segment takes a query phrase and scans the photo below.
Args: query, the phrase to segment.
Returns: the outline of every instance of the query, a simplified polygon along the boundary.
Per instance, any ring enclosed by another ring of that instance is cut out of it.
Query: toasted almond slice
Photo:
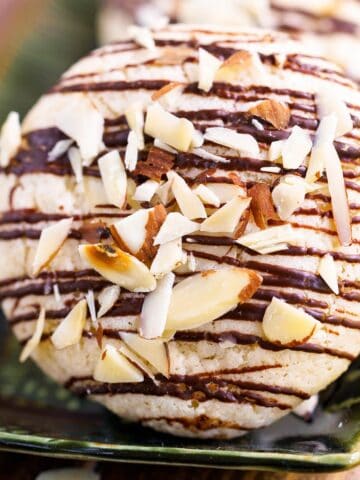
[[[138,175],[142,175],[147,177],[153,180],[160,181],[163,175],[167,173],[173,167],[175,159],[174,155],[162,149],[155,147],[151,147],[146,161],[138,161],[134,174]]]
[[[102,351],[95,367],[93,376],[95,381],[109,383],[139,383],[143,381],[144,377],[141,371],[137,368],[118,350],[114,346],[107,344]]]
[[[188,151],[190,148],[194,133],[194,125],[188,120],[183,118],[179,118],[163,109],[157,102],[152,105],[150,105],[147,111],[145,126],[145,133],[146,133],[154,138],[158,138],[167,144],[181,151]]]
[[[48,154],[48,162],[52,162],[56,160],[66,153],[69,149],[72,144],[73,144],[73,140],[69,139],[65,139],[57,142],[52,149]]]
[[[139,150],[138,138],[137,134],[133,131],[130,131],[129,135],[128,136],[126,149],[125,154],[125,161],[124,161],[126,169],[129,171],[133,171],[135,170],[138,159],[138,148]]]
[[[331,114],[335,114],[337,121],[336,131],[335,136],[339,137],[348,133],[353,129],[353,123],[350,112],[344,101],[340,98],[337,92],[334,88],[326,88],[322,87],[320,91],[317,93],[316,98],[317,108],[321,119]]]
[[[28,359],[38,346],[41,340],[42,335],[44,330],[45,322],[45,309],[42,307],[40,311],[38,319],[37,319],[34,332],[31,338],[27,342],[22,351],[20,357],[20,362],[23,363]]]
[[[256,224],[259,228],[264,229],[268,227],[269,220],[278,220],[278,217],[275,211],[272,201],[271,195],[270,188],[267,184],[263,183],[256,183],[249,189],[248,194],[251,198],[251,210]]]
[[[201,47],[199,50],[199,81],[198,85],[199,89],[204,91],[209,92],[212,87],[217,72],[222,64],[222,62],[217,58]]]
[[[8,116],[1,129],[0,136],[0,166],[4,168],[8,166],[11,159],[16,153],[19,148],[21,144],[21,131],[20,118],[18,112],[10,112]]]
[[[167,243],[160,245],[156,255],[153,261],[151,266],[150,271],[156,278],[160,278],[174,270],[178,267],[183,264],[186,257],[184,254],[182,247],[182,241],[180,237]]]
[[[255,116],[257,116],[268,122],[272,125],[277,129],[284,129],[288,126],[291,114],[290,110],[287,104],[277,101],[273,99],[268,99],[257,103],[254,107],[250,108],[249,113]]]
[[[135,257],[125,252],[113,245],[102,245],[104,244],[90,245],[79,245],[79,252],[82,259],[101,275],[111,282],[133,292],[148,292],[154,290],[156,286],[156,280],[150,272],[148,268]]]
[[[155,194],[159,187],[159,182],[158,182],[154,180],[147,180],[147,181],[137,187],[135,193],[133,197],[133,199],[138,201],[141,202],[150,202]]]
[[[260,60],[258,55],[245,50],[241,50],[230,56],[222,65],[216,74],[216,81],[221,82],[228,82],[230,83],[239,81],[244,75],[250,75],[253,73],[257,73],[260,75],[263,71],[263,67]]]
[[[196,274],[178,283],[173,289],[166,326],[166,330],[182,330],[191,329],[212,321],[220,317],[236,307],[240,303],[249,300],[261,284],[261,277],[251,270],[233,267],[228,269],[211,270]]]
[[[125,111],[125,116],[129,126],[132,131],[135,132],[137,139],[137,145],[140,150],[144,149],[144,136],[143,132],[144,128],[144,115],[143,108],[140,102],[135,102],[130,105]]]
[[[272,198],[278,214],[281,220],[286,220],[303,204],[307,190],[306,191],[306,186],[304,181],[295,182],[291,183],[286,181],[285,176],[273,190],[272,194]]]
[[[142,338],[138,335],[130,333],[122,333],[121,338],[134,352],[145,360],[159,372],[167,378],[169,374],[169,361],[165,344],[163,340],[157,339],[148,339]]]
[[[80,150],[83,161],[85,166],[90,165],[95,157],[99,154],[103,147],[104,119],[100,113],[86,95],[76,96],[73,101],[67,103],[65,107],[56,113],[55,126],[76,142]]]
[[[192,191],[183,178],[179,176],[175,171],[171,171],[167,173],[168,180],[172,181],[171,188],[178,205],[183,215],[190,219],[206,218],[207,216],[204,206],[196,194]]]
[[[126,200],[127,186],[127,178],[125,168],[122,160],[118,152],[114,150],[99,158],[98,162],[99,168],[108,201],[112,204],[120,208],[123,208]]]
[[[304,311],[274,297],[265,312],[262,325],[266,338],[272,342],[290,346],[305,343],[313,334],[318,323],[313,317],[304,312]]]
[[[202,184],[199,184],[193,191],[201,200],[205,205],[209,205],[213,206],[217,208],[220,206],[220,200],[216,194],[210,189],[206,186]]]
[[[61,322],[51,336],[51,340],[56,349],[62,349],[79,343],[82,337],[82,333],[85,326],[87,313],[87,301],[84,299],[79,302],[76,305],[70,312]]]
[[[304,401],[293,410],[293,413],[304,420],[308,422],[312,419],[314,413],[319,403],[319,395],[313,395],[308,399]]]
[[[41,233],[39,241],[32,266],[32,275],[35,276],[43,269],[48,266],[59,251],[67,238],[71,230],[73,218],[61,220],[50,226],[43,229]]]
[[[74,173],[76,182],[79,186],[83,186],[83,167],[81,154],[79,149],[74,147],[73,147],[69,149],[68,154],[69,159],[72,169]]]
[[[257,232],[248,234],[243,236],[235,242],[253,250],[261,254],[271,253],[282,250],[286,246],[288,242],[292,242],[295,238],[295,232],[289,223],[285,225],[275,226]]]
[[[230,129],[221,127],[212,127],[207,129],[205,135],[205,139],[214,143],[236,150],[242,154],[253,156],[255,157],[259,155],[260,150],[257,142],[255,138],[248,134],[242,134]]]
[[[158,101],[165,110],[175,109],[184,90],[185,84],[177,82],[171,82],[160,89],[153,93],[152,98],[153,102]]]
[[[228,233],[235,234],[239,228],[239,224],[245,212],[249,207],[251,199],[250,198],[236,197],[231,200],[202,223],[200,227],[200,231],[215,233]]]
[[[100,307],[97,314],[98,318],[100,318],[106,314],[115,304],[119,297],[121,289],[118,285],[111,285],[113,286],[106,287],[101,291],[98,297],[98,300]]]
[[[168,273],[162,278],[158,280],[156,289],[148,295],[145,298],[142,309],[140,319],[140,332],[143,337],[147,339],[151,339],[161,337],[164,331],[169,308],[173,285],[175,280],[175,276],[172,272]]]
[[[97,324],[97,317],[95,303],[94,291],[90,289],[85,296],[89,311],[91,320],[94,323],[92,324]]]
[[[182,237],[189,234],[199,230],[199,224],[190,220],[186,217],[177,212],[173,212],[168,214],[165,221],[161,227],[159,232],[154,241],[154,245],[161,245]]]
[[[137,25],[131,25],[128,29],[128,33],[130,36],[138,45],[150,50],[155,50],[156,48],[155,42],[152,34],[151,30],[145,27],[135,26]]]
[[[90,470],[82,468],[63,468],[59,469],[54,469],[45,471],[36,476],[35,480],[75,480],[73,479],[80,480],[100,480],[100,475]]]
[[[274,162],[278,160],[282,157],[282,152],[285,142],[284,140],[279,140],[271,143],[269,148],[268,157],[270,161]]]
[[[338,278],[336,266],[335,262],[331,254],[327,254],[321,258],[318,269],[318,272],[323,279],[333,292],[337,295],[339,294]]]
[[[283,167],[287,169],[296,169],[300,167],[304,162],[307,156],[310,152],[312,147],[312,142],[309,134],[304,130],[300,127],[294,126],[290,135],[283,145],[282,152],[282,157]]]

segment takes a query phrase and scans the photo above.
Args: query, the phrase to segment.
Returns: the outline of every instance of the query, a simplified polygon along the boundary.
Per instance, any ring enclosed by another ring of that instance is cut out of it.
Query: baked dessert
[[[306,42],[313,50],[314,54],[325,56],[343,66],[349,75],[360,81],[360,70],[359,63],[356,59],[356,53],[360,47],[360,8],[358,0],[307,0],[303,1],[295,0],[229,0],[225,2],[219,2],[215,0],[138,0],[134,1],[124,0],[106,0],[99,16],[99,37],[101,42],[106,43],[126,37],[127,33],[127,27],[133,23],[145,26],[156,26],[163,25],[167,18],[170,22],[191,23],[214,23],[227,26],[275,28],[284,31],[301,34],[301,41]]]
[[[96,50],[69,69],[52,89],[40,99],[20,125],[17,113],[11,113],[1,131],[0,299],[12,329],[23,346],[21,361],[31,356],[47,374],[76,393],[89,396],[122,417],[171,434],[208,438],[230,438],[272,423],[326,387],[347,369],[360,352],[359,261],[359,235],[360,185],[358,180],[360,92],[336,65],[308,54],[305,47],[284,33],[177,25],[154,31],[134,27],[131,38]]]

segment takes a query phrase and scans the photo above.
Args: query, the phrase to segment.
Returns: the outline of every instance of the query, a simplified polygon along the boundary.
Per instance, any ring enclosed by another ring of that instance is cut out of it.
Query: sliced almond
[[[168,181],[162,183],[158,188],[156,192],[156,193],[160,200],[163,205],[167,206],[171,201],[174,198],[171,187],[172,185],[172,181],[168,180]]]
[[[121,288],[117,285],[111,285],[113,286],[106,287],[102,290],[98,296],[98,300],[100,307],[97,314],[98,318],[100,318],[106,314],[114,306],[120,295]]]
[[[282,150],[282,157],[283,167],[286,169],[297,169],[304,163],[307,156],[310,152],[312,147],[312,142],[309,134],[304,130],[300,127],[294,126],[290,135],[283,145]]]
[[[206,160],[209,160],[220,163],[229,163],[230,160],[224,157],[214,154],[203,148],[194,148],[192,151],[193,154],[197,156]]]
[[[35,329],[33,334],[31,338],[27,342],[22,351],[20,357],[20,362],[22,363],[26,361],[36,349],[40,343],[42,335],[44,330],[45,322],[45,309],[42,307],[35,325]]]
[[[160,181],[163,175],[173,168],[175,157],[173,154],[162,149],[155,147],[151,147],[148,154],[146,161],[138,161],[136,167],[134,174],[138,175],[142,175],[156,181]]]
[[[118,350],[113,346],[108,344],[104,348],[95,367],[93,377],[95,381],[107,383],[138,383],[143,382],[144,377],[141,371],[136,367]]]
[[[87,301],[84,299],[79,302],[61,322],[51,336],[51,340],[56,349],[62,349],[79,343],[82,337],[82,334],[86,323],[87,309]]]
[[[183,215],[190,219],[206,218],[207,214],[203,204],[196,194],[192,191],[183,178],[179,176],[176,172],[172,171],[167,173],[168,179],[172,182],[171,186],[174,196],[181,211]]]
[[[228,269],[211,270],[196,274],[180,282],[174,287],[169,309],[168,317],[166,325],[166,330],[184,330],[191,329],[212,321],[220,317],[233,309],[240,303],[249,300],[261,284],[261,277],[251,270],[233,267]]]
[[[169,308],[173,285],[175,280],[175,276],[172,272],[168,273],[162,278],[158,280],[156,289],[145,297],[140,318],[140,332],[143,337],[147,339],[151,339],[161,337],[164,331]]]
[[[82,259],[101,275],[109,281],[130,291],[139,292],[148,292],[154,290],[156,286],[156,280],[150,272],[148,268],[135,257],[125,252],[113,245],[102,245],[104,244],[90,245],[79,245],[79,252]]]
[[[155,380],[154,371],[156,369],[150,367],[144,360],[125,344],[125,342],[121,342],[121,344],[117,347],[119,352],[123,355],[144,374],[145,374],[154,381],[157,381]]]
[[[212,87],[217,72],[222,64],[222,62],[217,58],[201,47],[199,50],[199,80],[198,85],[199,89],[204,91],[209,92]]]
[[[125,154],[125,161],[124,161],[126,169],[131,172],[135,170],[138,159],[138,152],[139,148],[138,139],[136,132],[132,131],[130,131],[128,136],[126,149]]]
[[[72,144],[73,144],[73,140],[69,139],[65,139],[57,142],[52,149],[48,154],[48,161],[51,162],[55,161],[67,152]]]
[[[273,99],[268,99],[257,103],[254,107],[250,108],[249,113],[262,119],[266,121],[272,125],[277,129],[285,129],[288,125],[290,120],[291,112],[287,104],[277,101]]]
[[[184,90],[185,84],[177,82],[171,82],[152,94],[152,98],[153,102],[158,101],[164,109],[169,110],[175,108]]]
[[[261,167],[260,170],[262,172],[268,173],[277,174],[281,172],[281,168],[276,166],[273,167],[271,166],[267,167]]]
[[[201,200],[205,205],[208,205],[213,206],[217,208],[220,206],[220,200],[216,194],[210,189],[206,186],[202,184],[199,184],[193,191]]]
[[[282,152],[285,142],[284,140],[279,140],[271,143],[269,148],[268,157],[270,161],[274,162],[278,160],[282,157]]]
[[[130,105],[125,111],[125,116],[127,121],[130,128],[135,134],[137,138],[137,145],[140,150],[144,149],[145,144],[144,143],[144,136],[143,132],[144,128],[144,114],[142,105],[138,101]]]
[[[177,155],[177,150],[171,147],[164,142],[162,142],[159,138],[155,138],[154,141],[154,147],[155,147],[166,152],[172,153],[173,155]]]
[[[311,420],[316,409],[319,403],[319,395],[313,395],[308,399],[304,401],[293,410],[294,414],[300,417],[307,422]]]
[[[97,315],[96,311],[95,302],[94,291],[92,290],[88,290],[87,294],[85,296],[88,308],[90,315],[91,320],[93,324],[97,324]]]
[[[54,284],[53,287],[53,289],[54,299],[57,305],[62,306],[64,305],[63,299],[62,299],[59,288],[58,284]]]
[[[320,119],[321,119],[331,114],[335,114],[337,121],[336,131],[335,136],[339,137],[348,133],[353,129],[353,121],[349,110],[345,103],[339,96],[337,92],[334,88],[323,88],[317,93],[316,97],[317,109],[319,113]]]
[[[145,209],[141,209],[111,225],[110,229],[113,237],[118,245],[124,250],[134,255],[136,255],[144,244],[146,239],[146,227],[149,217],[149,210]]]
[[[199,230],[199,224],[190,220],[186,217],[177,212],[173,212],[168,214],[165,221],[161,227],[159,232],[155,238],[154,245],[161,245],[172,241]]]
[[[239,234],[239,230],[244,230],[244,227],[239,228],[243,217],[250,204],[251,198],[235,197],[214,213],[200,225],[200,231],[215,233],[232,233],[236,238]]]
[[[73,218],[61,220],[50,226],[43,229],[41,233],[39,241],[32,266],[32,275],[35,276],[43,269],[48,266],[59,251],[66,240],[71,230]]]
[[[241,237],[235,242],[261,254],[273,253],[287,248],[287,244],[295,240],[295,232],[289,223],[285,225],[276,226],[257,232],[248,234]]]
[[[81,154],[79,149],[74,147],[73,147],[69,149],[68,154],[69,159],[72,169],[74,173],[76,182],[79,186],[83,186],[83,167]]]
[[[131,25],[128,29],[128,33],[135,42],[139,45],[147,49],[151,50],[155,50],[156,47],[154,39],[151,30],[145,27],[135,26],[137,25]]]
[[[138,335],[130,333],[122,333],[121,336],[122,340],[138,355],[148,362],[157,371],[166,377],[169,375],[169,361],[165,344],[163,340],[154,340],[142,338]]]
[[[268,222],[271,220],[278,220],[278,217],[274,208],[271,195],[270,188],[267,184],[263,183],[256,183],[249,189],[248,194],[251,198],[251,210],[256,224],[259,228],[264,229],[268,227]]]
[[[260,151],[259,146],[255,138],[248,134],[242,134],[230,129],[221,127],[212,127],[207,129],[204,137],[207,140],[220,145],[236,150],[240,153],[254,157],[258,156]]]
[[[213,192],[220,201],[220,204],[224,204],[228,202],[234,198],[239,196],[242,197],[246,196],[246,189],[240,186],[235,184],[225,183],[206,183],[206,187]]]
[[[273,201],[280,219],[285,221],[303,204],[307,191],[305,182],[299,177],[300,182],[287,182],[285,176],[276,187],[273,189],[272,196]]]
[[[338,277],[336,266],[335,262],[331,254],[327,254],[321,258],[319,265],[318,272],[323,279],[333,292],[337,295],[339,294]]]
[[[204,143],[204,137],[201,131],[197,130],[194,130],[194,132],[191,144],[192,149],[195,149],[201,147]]]
[[[119,208],[123,208],[126,200],[127,186],[127,178],[125,168],[122,160],[118,152],[114,150],[101,157],[98,161],[99,168],[108,201]]]
[[[153,138],[157,138],[180,151],[188,151],[190,148],[195,129],[192,123],[188,120],[183,118],[179,118],[163,109],[157,102],[152,105],[150,105],[147,111],[145,126],[145,132]]]
[[[155,194],[159,187],[159,182],[158,182],[154,180],[147,180],[147,181],[138,186],[137,186],[133,199],[138,201],[141,202],[150,202]]]
[[[8,166],[12,157],[15,155],[21,144],[21,131],[20,118],[18,112],[10,112],[8,116],[1,129],[0,136],[0,166],[4,168]]]
[[[177,268],[183,264],[186,259],[186,255],[182,248],[182,242],[181,238],[179,238],[166,243],[159,246],[157,253],[151,265],[150,271],[156,278],[160,278],[169,273],[173,271]]]
[[[230,56],[221,66],[216,75],[216,81],[231,83],[241,80],[244,76],[249,77],[256,75],[258,76],[263,76],[263,67],[258,54],[250,52],[245,50],[241,50]]]
[[[274,343],[289,346],[305,343],[313,334],[318,323],[313,317],[304,312],[304,311],[274,297],[265,312],[262,325],[264,333],[267,339]]]

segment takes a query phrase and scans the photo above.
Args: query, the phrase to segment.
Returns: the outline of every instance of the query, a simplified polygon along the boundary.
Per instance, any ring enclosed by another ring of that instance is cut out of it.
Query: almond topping
[[[205,139],[214,143],[236,150],[240,153],[245,155],[249,155],[255,157],[259,155],[260,150],[257,142],[255,138],[248,134],[242,134],[230,129],[221,127],[212,127],[207,129],[205,135]]]
[[[312,147],[312,142],[309,134],[304,130],[298,126],[294,126],[290,135],[283,145],[282,150],[282,155],[283,167],[287,169],[296,169],[300,167],[304,162],[307,156],[310,152]]]
[[[84,299],[79,302],[61,322],[51,336],[51,340],[56,349],[62,349],[79,343],[82,337],[82,333],[85,327],[87,312],[87,301]]]
[[[210,189],[206,186],[202,184],[199,184],[193,191],[201,200],[205,205],[209,205],[213,206],[217,208],[220,206],[220,201],[217,195]]]
[[[72,169],[74,173],[76,182],[79,186],[83,187],[83,167],[81,154],[79,149],[77,148],[73,147],[69,149],[68,154],[69,159]]]
[[[353,123],[350,112],[344,101],[339,98],[338,93],[331,88],[323,88],[317,93],[316,98],[318,112],[321,119],[331,114],[335,114],[337,121],[337,125],[335,135],[335,137],[339,137],[348,133],[353,129]]]
[[[244,231],[246,225],[242,225],[242,219],[245,218],[247,224],[248,215],[245,214],[250,204],[251,198],[235,197],[214,213],[200,225],[200,231],[215,233],[231,233],[237,238],[239,235],[239,231]]]
[[[140,332],[143,337],[149,339],[160,337],[163,333],[165,328],[172,292],[172,288],[175,280],[175,275],[172,273],[168,273],[157,282],[157,286],[155,290],[145,297],[141,313],[140,322]]]
[[[262,71],[262,65],[260,60],[257,54],[244,50],[240,50],[229,57],[222,65],[216,74],[216,81],[221,82],[228,82],[230,83],[238,81],[246,74],[248,75],[252,73],[258,71],[260,74],[260,68]]]
[[[20,362],[22,363],[26,361],[36,349],[40,343],[42,335],[44,330],[45,322],[45,309],[41,308],[38,319],[37,319],[34,332],[31,338],[27,342],[22,351],[20,357]]]
[[[210,160],[215,162],[224,163],[229,163],[230,160],[228,159],[212,153],[207,150],[203,148],[194,148],[192,151],[193,154],[197,156],[206,160]]]
[[[285,225],[276,226],[257,232],[248,234],[240,238],[235,242],[261,254],[268,254],[287,249],[287,243],[295,240],[295,232],[289,223]]]
[[[190,219],[205,218],[207,217],[206,211],[201,201],[197,196],[190,188],[182,177],[180,177],[175,171],[171,171],[167,173],[168,180],[172,181],[171,188],[178,205],[183,215]]]
[[[327,254],[321,258],[318,270],[318,272],[322,278],[334,293],[337,295],[339,294],[338,278],[336,266],[335,262],[333,258],[330,254]]]
[[[222,64],[222,62],[209,52],[200,47],[199,52],[199,81],[198,85],[199,89],[204,91],[209,92],[212,87],[217,72]]]
[[[235,308],[238,304],[249,300],[261,284],[261,277],[251,270],[232,267],[234,268],[207,271],[196,274],[178,283],[173,289],[166,326],[166,330],[185,330],[197,327],[214,320],[220,317]]]
[[[86,293],[85,297],[88,307],[88,311],[89,309],[90,316],[92,323],[96,325],[97,323],[97,317],[95,303],[94,291],[92,290],[88,290],[87,295]]]
[[[319,403],[319,395],[313,395],[308,399],[304,401],[293,410],[293,413],[298,416],[302,418],[307,422],[311,420],[314,413]]]
[[[269,220],[278,220],[278,217],[274,208],[272,201],[271,195],[270,188],[267,184],[263,183],[257,183],[249,189],[248,194],[251,198],[251,209],[255,222],[258,227],[262,229],[267,229]]]
[[[130,333],[122,333],[121,336],[122,340],[138,355],[146,361],[159,372],[167,378],[169,374],[169,361],[165,344],[163,340],[154,340],[142,338],[138,335]]]
[[[73,218],[61,220],[50,226],[43,229],[41,233],[39,241],[32,266],[32,275],[35,276],[42,270],[49,265],[54,258],[56,256],[69,235],[72,226]]]
[[[284,129],[288,126],[291,114],[289,107],[285,104],[272,99],[267,99],[269,100],[264,100],[252,107],[249,111],[252,115],[259,117],[272,125],[279,130]]]
[[[302,310],[286,303],[274,297],[265,312],[262,325],[266,338],[272,342],[290,346],[305,343],[313,334],[318,323],[314,318],[306,313]]]
[[[271,143],[269,149],[268,153],[268,157],[271,162],[274,162],[282,158],[282,152],[285,142],[284,140],[279,140]]]
[[[138,45],[150,50],[155,50],[156,46],[155,47],[155,43],[151,30],[145,27],[140,27],[135,25],[131,25],[128,29],[128,33],[130,36]]]
[[[174,198],[171,187],[172,185],[172,181],[167,181],[162,183],[158,188],[156,192],[157,195],[163,205],[167,206],[171,201]]]
[[[130,131],[128,136],[126,149],[125,154],[125,161],[124,161],[126,169],[131,172],[135,170],[138,159],[138,148],[139,150],[138,138],[137,134],[133,131]]]
[[[303,203],[307,192],[306,183],[302,178],[294,175],[287,175],[281,179],[280,183],[273,189],[272,196],[273,201],[280,219],[284,221],[288,219]]]
[[[152,180],[147,180],[147,181],[137,187],[135,193],[133,197],[133,199],[138,201],[141,202],[150,202],[155,194],[159,187],[159,182]]]
[[[165,243],[159,246],[157,253],[151,265],[150,271],[156,278],[160,278],[174,270],[186,262],[186,255],[182,248],[182,241],[180,237],[167,243]]]
[[[65,139],[57,142],[52,149],[48,154],[48,162],[52,162],[56,160],[66,153],[69,149],[69,147],[73,144],[73,140],[69,139]]]
[[[145,132],[153,138],[157,138],[180,151],[188,151],[190,148],[195,129],[192,123],[188,120],[183,118],[179,118],[163,109],[159,104],[156,103],[149,106],[146,117],[145,128]]]
[[[153,93],[152,97],[151,97],[154,102],[157,101],[160,103],[163,108],[168,110],[175,108],[183,92],[185,86],[183,83],[175,82],[171,82],[160,89]]]
[[[117,284],[103,289],[98,296],[98,300],[100,307],[97,315],[99,319],[106,314],[114,306],[120,295],[120,288]]]
[[[98,161],[99,168],[106,194],[108,201],[119,208],[123,208],[126,200],[127,186],[127,178],[125,168],[122,160],[118,152],[114,150],[101,157]]]
[[[139,102],[135,102],[128,107],[125,111],[125,116],[129,126],[132,131],[135,132],[137,139],[137,145],[140,150],[144,149],[144,137],[143,133],[144,125],[144,115],[142,106]]]
[[[6,168],[9,164],[11,159],[17,152],[17,151],[21,145],[21,128],[19,114],[15,112],[10,112],[8,116],[1,129],[0,136],[0,166]]]
[[[154,241],[154,245],[160,245],[182,237],[192,233],[199,230],[199,224],[190,220],[186,217],[177,212],[173,212],[168,214],[165,221],[161,227],[159,232],[156,237]]]
[[[136,168],[134,172],[137,175],[142,175],[156,181],[160,181],[163,175],[173,168],[174,163],[175,159],[174,155],[168,152],[156,147],[151,147],[146,161],[138,161]]]
[[[101,353],[95,368],[93,376],[96,381],[108,383],[139,383],[143,381],[144,377],[141,371],[136,367],[118,350],[113,346],[108,344],[104,348]]]
[[[102,276],[111,282],[133,292],[148,292],[154,290],[156,286],[156,280],[150,272],[148,268],[135,257],[125,252],[113,245],[105,245],[101,244],[93,245],[79,245],[79,251],[81,258]]]
[[[246,189],[240,186],[235,184],[223,183],[206,183],[206,187],[213,192],[220,201],[220,204],[224,204],[227,203],[234,198],[239,196],[242,197],[246,196]]]

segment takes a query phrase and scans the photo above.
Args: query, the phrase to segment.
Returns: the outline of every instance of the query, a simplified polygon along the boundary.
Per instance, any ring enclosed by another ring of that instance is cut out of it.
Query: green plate
[[[30,362],[24,365],[18,363],[19,348],[6,327],[5,321],[0,321],[0,449],[74,458],[111,460],[214,467],[309,471],[333,471],[351,467],[360,463],[360,362],[324,396],[322,408],[317,412],[315,421],[309,424],[291,415],[270,427],[230,442],[185,440],[159,434],[135,425],[125,424],[98,405],[76,398],[50,381]],[[17,33],[14,48],[6,52],[10,66],[0,83],[0,121],[11,108],[24,114],[38,96],[49,87],[66,67],[95,46],[94,21],[96,4],[95,0],[33,0],[33,13],[25,12],[28,21],[15,22],[11,31]],[[24,17],[24,11],[19,11],[19,15]]]

